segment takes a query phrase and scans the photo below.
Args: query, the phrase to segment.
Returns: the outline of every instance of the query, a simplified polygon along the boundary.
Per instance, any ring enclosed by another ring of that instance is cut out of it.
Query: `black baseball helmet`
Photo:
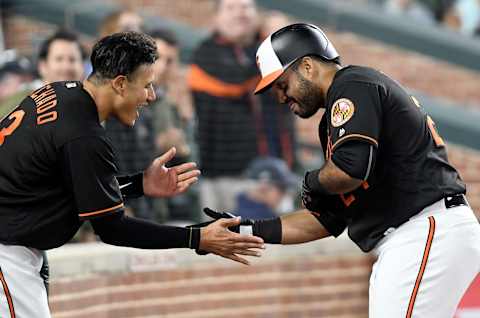
[[[255,89],[255,94],[260,93],[269,88],[272,83],[291,65],[296,61],[301,58],[308,55],[315,55],[326,61],[332,61],[340,57],[333,45],[329,40],[321,29],[314,25],[303,23],[289,25],[274,32],[263,41],[259,47],[256,55],[257,65],[261,73],[262,77]]]

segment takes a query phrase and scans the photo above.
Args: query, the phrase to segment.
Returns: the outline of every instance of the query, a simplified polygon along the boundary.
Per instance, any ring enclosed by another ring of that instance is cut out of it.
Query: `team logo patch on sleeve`
[[[344,124],[349,121],[352,117],[354,113],[354,105],[352,101],[346,98],[343,98],[336,100],[332,107],[331,114],[331,123],[333,127],[338,127]]]

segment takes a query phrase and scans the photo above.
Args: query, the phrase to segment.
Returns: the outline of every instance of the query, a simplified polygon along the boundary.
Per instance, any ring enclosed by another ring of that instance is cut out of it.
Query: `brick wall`
[[[128,267],[120,272],[110,272],[106,266],[97,265],[112,258],[96,254],[85,259],[87,255],[61,255],[65,258],[76,259],[84,263],[76,274],[69,273],[69,278],[56,277],[55,269],[69,267],[57,259],[62,252],[57,251],[50,256],[54,278],[51,291],[50,303],[54,318],[154,317],[199,318],[230,317],[303,317],[358,318],[368,317],[368,279],[371,268],[371,258],[356,250],[340,252],[336,251],[336,255],[319,251],[318,247],[326,244],[310,244],[300,247],[268,247],[264,259],[255,260],[253,265],[249,267],[225,261],[215,256],[199,257],[188,251],[143,251],[116,248],[116,253],[126,254],[124,261]],[[81,271],[96,266],[95,273],[84,275]],[[95,249],[112,249],[97,243]],[[338,245],[333,239],[328,244]]]
[[[36,21],[20,15],[14,15],[7,13],[4,26],[5,42],[6,48],[16,48],[20,54],[29,56],[33,53],[40,43],[40,41],[51,34],[56,31],[56,26],[49,24]]]

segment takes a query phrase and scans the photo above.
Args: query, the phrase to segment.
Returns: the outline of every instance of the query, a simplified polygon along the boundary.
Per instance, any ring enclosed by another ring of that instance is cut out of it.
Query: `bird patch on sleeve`
[[[331,123],[333,127],[338,127],[344,124],[349,121],[352,117],[355,109],[354,104],[352,101],[346,98],[343,98],[336,100],[332,107],[331,114]]]

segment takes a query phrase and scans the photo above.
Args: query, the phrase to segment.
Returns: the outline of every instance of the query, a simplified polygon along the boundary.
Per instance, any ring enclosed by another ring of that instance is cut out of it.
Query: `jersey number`
[[[431,117],[427,115],[427,124],[430,131],[435,144],[438,147],[443,147],[445,144],[443,140],[436,129],[435,124]],[[421,108],[421,106],[419,102],[414,96],[410,96],[415,105],[419,108]]]
[[[8,118],[13,121],[10,125],[0,130],[0,147],[4,142],[6,137],[10,135],[18,128],[22,121],[26,111],[20,110],[17,111],[13,112]]]

